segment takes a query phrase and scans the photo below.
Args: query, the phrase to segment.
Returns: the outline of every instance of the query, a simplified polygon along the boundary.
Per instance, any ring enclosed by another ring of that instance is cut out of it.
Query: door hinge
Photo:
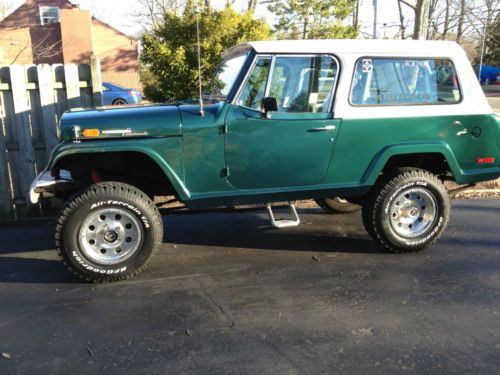
[[[224,177],[228,177],[229,175],[229,169],[228,167],[224,167],[221,172],[221,176]]]
[[[227,124],[223,124],[225,125],[221,125],[219,128],[220,134],[226,134],[228,132],[228,128]]]

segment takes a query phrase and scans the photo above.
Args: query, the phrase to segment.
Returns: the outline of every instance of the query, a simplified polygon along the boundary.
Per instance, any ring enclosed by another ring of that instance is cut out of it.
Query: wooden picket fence
[[[99,60],[93,56],[90,65],[0,65],[0,221],[13,220],[44,216],[44,212],[40,205],[31,205],[29,198],[30,185],[38,173],[43,170],[54,147],[58,144],[59,134],[58,122],[64,112],[70,108],[100,105],[102,100],[100,68]]]

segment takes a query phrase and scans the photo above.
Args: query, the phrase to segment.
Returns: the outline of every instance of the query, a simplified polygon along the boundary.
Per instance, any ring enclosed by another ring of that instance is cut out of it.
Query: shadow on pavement
[[[315,209],[303,209],[299,211],[302,222],[300,226],[281,230],[270,227],[267,220],[267,216],[262,215],[262,210],[243,214],[213,213],[206,213],[195,216],[191,215],[176,215],[164,217],[165,229],[165,242],[181,245],[213,246],[228,248],[242,248],[274,251],[276,250],[345,253],[384,253],[384,250],[377,246],[365,232],[359,214],[345,215],[330,215],[321,213]]]
[[[178,214],[164,217],[165,229],[164,242],[171,244],[229,248],[243,248],[251,250],[321,252],[344,253],[379,253],[383,252],[363,231],[359,221],[359,215],[346,215],[339,217],[323,214],[318,214],[318,210],[300,210],[303,223],[300,227],[280,230],[269,227],[266,218],[261,211],[227,212],[209,212],[196,214]],[[79,282],[66,269],[55,253],[53,238],[54,224],[43,224],[31,226],[6,228],[0,230],[0,283],[66,283]],[[277,214],[284,214],[279,209]]]
[[[31,252],[49,250],[54,249],[54,230],[55,226],[52,222],[51,224],[44,224],[25,226],[8,227],[0,228],[0,256],[8,254]]]
[[[7,283],[51,284],[66,283],[71,284],[79,282],[77,278],[72,275],[65,267],[61,261],[57,260],[38,259],[30,258],[6,257],[0,257],[0,284]]]

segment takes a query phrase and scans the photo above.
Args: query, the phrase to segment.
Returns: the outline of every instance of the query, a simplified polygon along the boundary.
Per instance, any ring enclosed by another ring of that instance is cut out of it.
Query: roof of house
[[[137,41],[137,38],[135,38],[126,34],[121,31],[102,21],[94,17],[92,17],[92,20],[113,31],[131,40],[136,41]]]
[[[408,40],[363,40],[333,39],[331,40],[286,40],[254,41],[243,43],[231,48],[224,53],[225,56],[232,55],[249,49],[253,49],[258,53],[286,54],[295,53],[301,54],[306,53],[325,53],[329,54],[342,53],[369,55],[402,55],[435,56],[443,55],[450,56],[464,53],[462,48],[456,42],[446,41]]]

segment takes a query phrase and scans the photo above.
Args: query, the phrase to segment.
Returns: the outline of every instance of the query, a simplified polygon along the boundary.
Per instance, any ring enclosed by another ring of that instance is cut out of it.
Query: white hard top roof
[[[405,40],[363,40],[333,39],[331,40],[287,40],[255,41],[243,43],[231,48],[224,53],[224,57],[233,55],[249,49],[254,49],[257,53],[284,54],[295,53],[300,54],[305,53],[322,54],[348,54],[371,55],[401,55],[424,56],[434,56],[438,57],[451,56],[464,53],[463,49],[455,42],[447,41]]]

